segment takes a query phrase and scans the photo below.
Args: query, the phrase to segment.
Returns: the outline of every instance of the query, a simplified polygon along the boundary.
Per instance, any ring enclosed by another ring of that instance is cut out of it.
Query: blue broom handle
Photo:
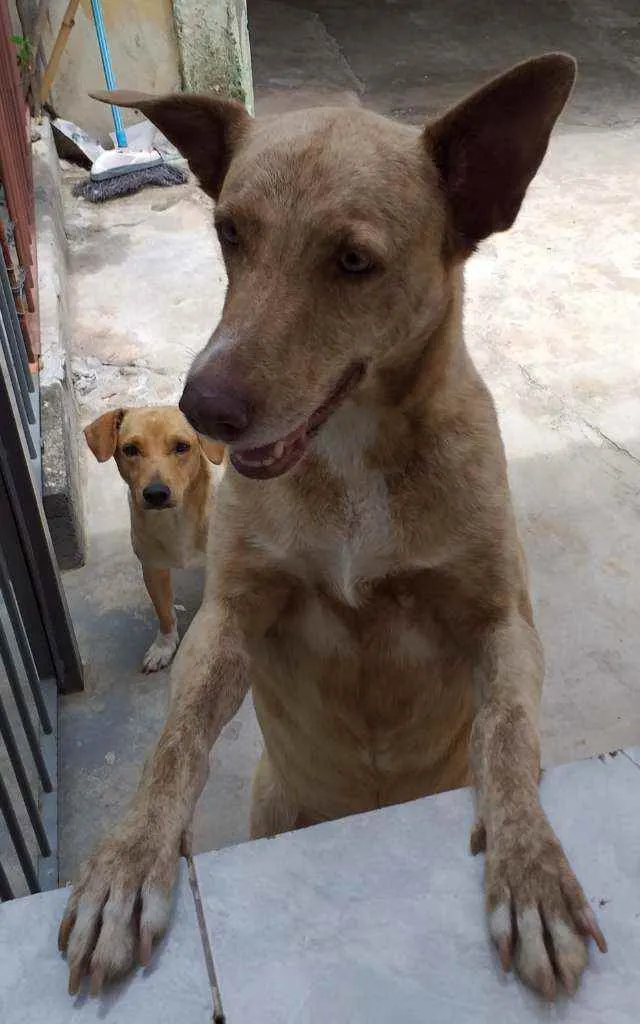
[[[117,87],[113,73],[100,0],[91,0],[91,6],[107,88],[111,91]],[[112,105],[111,108],[115,129],[116,140],[119,148],[126,148],[127,140],[119,108]]]

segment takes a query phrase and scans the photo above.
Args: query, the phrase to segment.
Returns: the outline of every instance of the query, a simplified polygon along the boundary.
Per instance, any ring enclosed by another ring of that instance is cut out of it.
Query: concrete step
[[[57,950],[57,932],[69,891],[57,890],[3,904],[0,910],[0,1020],[5,1024],[66,1024],[71,1022],[121,1024],[206,1024],[212,1020],[211,994],[192,895],[183,863],[174,906],[172,926],[157,951],[152,965],[113,987],[97,999],[90,999],[84,990],[74,999],[67,994],[67,965]]]
[[[467,848],[473,813],[471,793],[465,789],[294,833],[201,855],[195,859],[198,897],[202,902],[227,1024],[393,1024],[461,1024],[500,1020],[501,1024],[530,1024],[560,1019],[565,1024],[633,1024],[640,1001],[640,891],[638,863],[640,844],[640,748],[553,769],[542,780],[543,803],[609,940],[609,955],[590,954],[591,963],[576,998],[552,1009],[500,970],[487,941],[481,884],[482,858],[472,859]],[[66,966],[56,949],[56,931],[67,894],[62,890],[5,904],[0,911],[0,1020],[15,1024],[87,1022],[205,1024],[212,1020],[213,1000],[193,896],[183,867],[171,929],[149,970],[140,972],[96,1001],[66,994]]]
[[[528,1024],[559,1019],[565,1024],[629,1024],[637,1022],[640,1003],[640,755],[631,751],[556,768],[545,775],[542,785],[543,803],[609,942],[609,954],[590,951],[590,963],[576,998],[551,1009],[500,968],[487,940],[482,887],[482,857],[472,858],[468,850],[473,811],[471,792],[457,791],[280,837],[200,856],[196,866],[228,1024],[447,1024]]]

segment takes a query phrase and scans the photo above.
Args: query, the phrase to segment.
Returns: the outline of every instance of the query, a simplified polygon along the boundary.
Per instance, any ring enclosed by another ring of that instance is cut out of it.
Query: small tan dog
[[[472,849],[484,852],[488,927],[502,962],[548,999],[561,987],[573,993],[587,964],[587,937],[606,947],[595,917],[540,803],[538,717],[545,662],[532,611],[494,404],[466,349],[463,328],[463,265],[479,242],[513,223],[573,84],[576,63],[565,55],[551,54],[517,65],[420,130],[357,108],[318,109],[253,120],[239,104],[214,97],[115,95],[115,103],[139,108],[180,148],[216,205],[215,220],[230,280],[223,315],[187,380],[180,406],[196,429],[230,446],[229,464],[217,493],[203,602],[175,659],[170,712],[130,810],[90,856],[71,896],[59,935],[68,955],[72,993],[88,971],[93,992],[149,953],[166,925],[180,851],[209,769],[209,749],[251,688],[265,746],[254,783],[251,835],[264,836],[474,782],[478,804]]]
[[[159,628],[155,639],[143,658],[141,671],[148,673],[160,670],[171,662],[179,643],[179,639],[173,601],[171,570],[203,564],[207,540],[212,478],[209,462],[221,464],[225,446],[198,435],[176,406],[150,406],[141,408],[115,409],[103,414],[84,430],[87,443],[99,463],[114,458],[121,476],[128,485],[132,547],[142,565],[144,580],[158,618]]]

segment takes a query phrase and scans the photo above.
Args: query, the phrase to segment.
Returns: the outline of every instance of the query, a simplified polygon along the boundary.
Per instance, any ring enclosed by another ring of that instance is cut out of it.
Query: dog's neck
[[[464,343],[463,328],[463,280],[461,271],[456,271],[449,291],[443,300],[442,308],[432,315],[427,325],[413,337],[394,347],[381,364],[372,369],[368,379],[353,398],[346,402],[323,428],[314,444],[314,452],[344,475],[370,452],[376,451],[375,461],[381,469],[384,464],[398,466],[398,446],[405,446],[410,438],[415,445],[419,431],[428,429],[429,420],[443,407],[453,409],[452,395],[458,392],[472,365]]]
[[[424,322],[411,338],[404,339],[391,349],[380,365],[373,370],[371,388],[363,389],[362,398],[381,409],[408,415],[416,408],[424,411],[425,404],[451,387],[460,373],[468,357],[465,349],[463,331],[463,311],[464,285],[462,269],[458,268],[451,274],[449,286],[443,295],[439,306],[426,312]]]

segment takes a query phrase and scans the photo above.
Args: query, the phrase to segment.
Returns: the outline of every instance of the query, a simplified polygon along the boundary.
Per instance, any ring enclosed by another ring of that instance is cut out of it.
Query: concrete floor
[[[220,313],[226,281],[210,223],[210,204],[194,186],[143,192],[100,208],[71,198],[69,187],[75,174],[67,179],[65,193],[66,227],[70,245],[70,280],[74,381],[83,424],[111,407],[176,401],[188,366]],[[63,576],[87,674],[86,693],[62,699],[60,735],[60,875],[65,881],[106,827],[121,815],[136,785],[143,759],[161,728],[166,710],[168,671],[147,677],[139,672],[140,661],[155,632],[154,617],[130,543],[126,490],[113,462],[99,465],[86,449],[85,465],[89,548],[86,566]],[[259,753],[259,735],[251,707],[246,707],[224,733],[213,757],[214,770],[193,833],[198,852],[245,839],[251,769]],[[183,632],[198,607],[203,575],[187,571],[174,574],[179,623]]]
[[[444,108],[479,81],[522,57],[549,49],[566,49],[579,58],[582,76],[514,230],[487,243],[468,265],[468,342],[498,402],[548,665],[542,724],[544,762],[550,765],[640,741],[638,586],[640,502],[640,353],[636,335],[640,290],[640,204],[636,181],[640,158],[640,26],[636,0],[481,1],[435,0],[275,2],[248,0],[258,112],[323,102],[360,103],[416,123]],[[181,377],[219,316],[225,280],[210,228],[208,203],[191,187],[142,194],[98,209],[68,198],[66,206],[72,255],[73,339],[77,390],[85,420],[114,405],[170,400],[179,393]],[[100,467],[87,459],[87,498],[91,547],[88,565],[64,578],[91,681],[86,695],[64,699],[61,722],[62,878],[66,878],[106,825],[118,816],[135,786],[144,755],[163,722],[167,676],[142,677],[136,668],[153,631],[153,619],[129,542],[124,488],[112,463]],[[212,848],[245,838],[249,780],[260,742],[249,705],[220,739],[196,824],[197,849]],[[184,574],[178,589],[184,626],[198,604],[200,579]]]

